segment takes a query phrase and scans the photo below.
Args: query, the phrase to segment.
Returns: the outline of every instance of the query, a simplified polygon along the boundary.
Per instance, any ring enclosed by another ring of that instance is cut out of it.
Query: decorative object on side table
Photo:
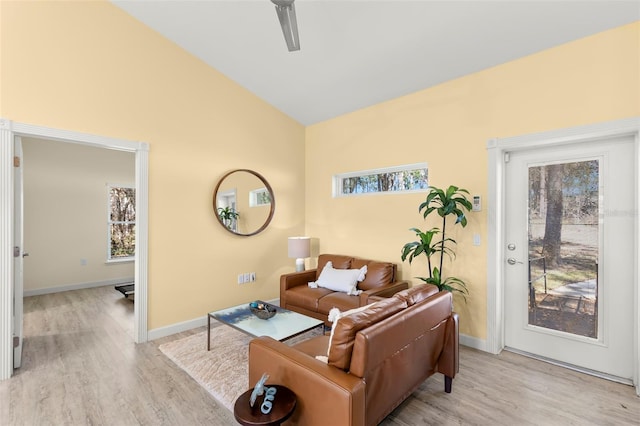
[[[273,317],[277,312],[276,307],[267,303],[257,300],[250,303],[249,307],[252,313],[256,316],[261,319],[266,320]]]
[[[265,389],[264,384],[269,377],[268,373],[264,373],[261,378],[256,384],[250,398],[250,406],[253,407],[257,396],[259,396],[263,395]]]
[[[266,415],[270,413],[273,407],[275,396],[277,392],[277,388],[273,387],[267,387],[263,385],[269,377],[269,374],[264,373],[259,381],[258,381],[251,394],[250,401],[250,406],[253,407],[258,396],[266,394],[260,407],[261,412]]]
[[[279,425],[287,420],[293,413],[297,404],[297,399],[295,393],[286,387],[281,385],[264,386],[263,394],[265,398],[260,398],[257,394],[254,406],[249,405],[255,389],[248,390],[238,397],[234,405],[234,417],[240,424],[248,426],[264,425],[273,426]],[[258,384],[264,384],[261,378]],[[277,393],[277,399],[273,398]]]

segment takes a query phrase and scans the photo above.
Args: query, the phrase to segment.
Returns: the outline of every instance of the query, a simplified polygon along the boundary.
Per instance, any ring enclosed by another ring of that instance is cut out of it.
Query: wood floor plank
[[[232,414],[219,404],[199,385],[157,349],[160,344],[205,330],[200,328],[142,344],[133,343],[133,303],[110,286],[24,298],[25,332],[23,367],[10,379],[0,383],[0,425],[236,425]],[[632,387],[614,383],[508,352],[497,356],[462,347],[460,357],[460,373],[454,380],[452,394],[444,393],[443,377],[439,373],[427,380],[380,424],[385,425],[407,426],[426,425],[640,425],[640,401]]]
[[[461,348],[460,372],[453,381],[453,391],[450,395],[443,392],[443,376],[437,374],[428,379],[399,407],[384,420],[382,425],[455,425],[459,424],[498,425],[640,425],[640,401],[632,387],[608,381],[505,351],[496,356],[468,348]]]
[[[200,386],[159,351],[155,341],[137,345],[133,341],[133,303],[109,286],[25,298],[25,333],[23,365],[11,379],[0,383],[0,425],[7,425],[221,425],[235,424],[232,413],[218,406],[213,398]]]

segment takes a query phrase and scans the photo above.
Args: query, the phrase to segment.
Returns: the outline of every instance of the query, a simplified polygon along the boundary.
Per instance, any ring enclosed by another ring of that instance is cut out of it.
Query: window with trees
[[[271,195],[269,191],[265,188],[261,188],[254,190],[250,191],[249,196],[249,203],[250,207],[255,207],[260,206],[267,205],[271,204]]]
[[[428,188],[428,170],[426,162],[406,165],[370,170],[340,174],[334,176],[333,183],[333,193],[334,197],[391,192],[409,192],[426,191]]]
[[[135,188],[126,186],[122,186],[108,185],[108,203],[109,207],[108,216],[108,261],[129,260],[133,260],[135,253],[135,227],[136,221],[135,194]]]
[[[598,307],[599,303],[598,286],[598,268],[600,252],[601,190],[599,158],[583,161],[530,165],[528,172],[529,189],[528,222],[529,246],[529,324],[591,338],[598,338]]]

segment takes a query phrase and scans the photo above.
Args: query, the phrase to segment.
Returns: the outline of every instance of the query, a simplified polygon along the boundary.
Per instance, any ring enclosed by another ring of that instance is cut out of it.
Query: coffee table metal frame
[[[298,313],[273,305],[277,311],[276,315],[269,319],[265,320],[259,318],[252,313],[249,308],[249,302],[241,305],[207,313],[207,351],[209,351],[211,346],[211,318],[215,319],[220,322],[251,336],[257,337],[262,336],[268,336],[280,341],[289,339],[323,325],[324,321]]]

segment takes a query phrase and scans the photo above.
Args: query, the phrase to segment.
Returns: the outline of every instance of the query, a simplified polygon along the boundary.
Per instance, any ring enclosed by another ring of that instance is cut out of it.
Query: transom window
[[[399,192],[418,192],[428,190],[428,170],[427,163],[416,163],[407,165],[339,174],[334,176],[333,181],[333,196],[337,197],[368,194],[376,193]]]
[[[250,207],[255,207],[260,206],[267,205],[271,204],[271,195],[267,188],[261,188],[250,191],[249,196],[250,197],[249,202]]]
[[[119,186],[108,184],[108,205],[109,209],[108,214],[108,261],[116,261],[133,260],[135,253],[135,230],[136,218],[135,195],[135,188],[128,186]]]

